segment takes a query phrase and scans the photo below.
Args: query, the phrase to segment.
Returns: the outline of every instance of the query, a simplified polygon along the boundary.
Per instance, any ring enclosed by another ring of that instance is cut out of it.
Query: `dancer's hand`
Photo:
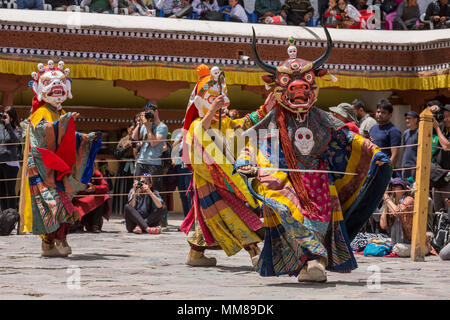
[[[383,161],[376,161],[376,163],[378,166],[382,166],[383,165],[387,163]]]
[[[75,121],[80,115],[81,114],[77,112],[73,112],[71,116],[72,116]]]
[[[238,168],[237,171],[248,176],[256,176],[258,171],[257,168],[251,165],[245,165]]]
[[[218,111],[218,110],[224,106],[225,102],[224,96],[223,95],[219,95],[221,96],[216,97],[213,102],[211,106],[212,112],[214,113]]]

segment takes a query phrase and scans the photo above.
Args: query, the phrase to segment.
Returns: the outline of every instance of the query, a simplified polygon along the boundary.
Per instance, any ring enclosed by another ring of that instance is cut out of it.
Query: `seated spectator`
[[[157,191],[153,190],[151,175],[145,173],[140,179],[135,181],[132,188],[129,193],[129,201],[127,205],[125,205],[125,218],[126,228],[128,232],[132,233],[140,234],[144,231],[150,234],[157,234],[161,233],[161,222],[163,217],[167,210],[167,209]]]
[[[337,13],[339,22],[338,25],[339,28],[357,28],[360,23],[361,14],[359,12],[354,6],[348,3],[348,0],[339,0],[337,4],[338,11]]]
[[[369,132],[372,126],[376,125],[377,123],[375,119],[371,117],[365,105],[361,100],[355,99],[351,104],[357,118],[359,122],[359,134],[365,138],[370,138]]]
[[[255,13],[257,14],[259,23],[260,22],[264,22],[264,20],[268,17],[274,17],[280,15],[281,11],[281,4],[279,0],[256,0],[255,3]]]
[[[342,28],[357,28],[360,23],[361,15],[357,9],[352,5],[348,4],[347,0],[339,0],[336,5],[336,0],[329,0],[329,9],[325,12],[324,16],[327,20],[327,25],[331,27]]]
[[[350,131],[355,132],[353,133],[359,134],[359,129],[356,123],[357,123],[356,117],[353,110],[351,105],[347,103],[342,103],[337,106],[328,108],[334,117],[340,120],[344,123],[344,126],[348,127]]]
[[[248,21],[248,17],[242,5],[238,3],[238,0],[229,0],[228,3],[232,8],[230,12],[227,8],[224,12],[224,13],[229,15],[230,17],[230,21],[247,23]]]
[[[417,0],[405,0],[398,5],[395,18],[393,22],[393,28],[396,30],[414,30],[419,29],[420,25],[423,29],[424,24],[418,25],[416,22],[420,20],[420,13],[419,8],[417,4]]]
[[[128,10],[128,14],[130,15],[141,16],[152,16],[152,14],[149,8],[142,0],[119,0],[118,5],[119,8],[125,8]]]
[[[164,16],[167,17],[171,16],[174,12],[175,9],[181,7],[183,1],[179,0],[153,0],[153,5],[158,11],[162,11],[164,12]]]
[[[19,169],[19,156],[21,148],[14,143],[18,143],[21,136],[20,127],[16,111],[12,107],[8,106],[0,114],[0,193],[0,197],[10,197],[7,199],[0,199],[0,209],[3,211],[7,209],[17,209],[16,187],[16,180]]]
[[[186,17],[192,13],[193,12],[193,8],[190,2],[192,2],[189,0],[181,0],[177,2],[172,11],[174,13],[169,17],[174,18],[181,18]]]
[[[108,13],[112,12],[113,9],[117,7],[117,0],[82,0],[80,4],[81,8],[82,7],[88,6],[90,12],[103,13]]]
[[[223,14],[219,12],[219,7],[217,3],[217,0],[194,0],[192,3],[193,11],[197,13],[202,20],[224,20]]]
[[[408,129],[404,131],[402,139],[402,145],[412,145],[418,143],[418,134],[419,116],[415,111],[410,111],[405,114],[406,125]],[[401,167],[404,168],[409,168],[416,167],[417,159],[417,146],[413,146],[404,148],[404,150]],[[405,181],[411,182],[415,181],[415,177],[416,169],[402,170],[402,176]]]
[[[97,170],[94,171],[91,181],[88,185],[88,188],[78,193],[78,196],[73,198],[72,203],[75,209],[80,216],[80,222],[88,232],[100,233],[103,223],[103,217],[107,220],[109,220],[111,209],[111,198],[108,194],[110,189],[107,183],[103,178],[102,174]]]
[[[324,13],[324,17],[326,20],[325,22],[328,27],[337,27],[339,22],[339,20],[337,16],[338,9],[337,4],[337,0],[329,0],[328,3],[328,7]]]
[[[286,1],[282,8],[280,15],[285,19],[287,24],[290,25],[305,26],[314,14],[314,9],[311,4],[309,0],[286,0]]]
[[[77,4],[78,3],[74,1],[76,0],[46,0],[45,2],[46,4],[50,4],[52,6],[52,10],[57,11],[67,11],[69,7]]]
[[[448,0],[439,0],[433,2],[429,4],[426,10],[425,20],[432,21],[434,29],[444,29],[450,27],[450,5],[448,4]]]
[[[409,257],[411,249],[412,226],[414,206],[414,199],[410,194],[409,189],[405,181],[400,178],[394,178],[390,185],[390,190],[394,192],[392,197],[387,193],[384,194],[383,198],[385,205],[385,209],[382,214],[380,221],[380,225],[383,230],[387,230],[391,240],[391,245],[392,251],[401,257]]]
[[[18,9],[41,10],[44,10],[44,1],[42,0],[17,0],[17,5]]]

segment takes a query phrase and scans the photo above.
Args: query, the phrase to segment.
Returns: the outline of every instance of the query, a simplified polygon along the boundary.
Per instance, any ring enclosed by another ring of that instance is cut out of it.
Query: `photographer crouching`
[[[152,179],[150,174],[144,173],[140,179],[135,181],[128,197],[129,201],[124,210],[125,214],[125,220],[127,231],[131,233],[141,234],[144,231],[150,234],[157,234],[161,233],[161,224],[162,218],[167,211],[167,209],[157,191],[153,189]]]

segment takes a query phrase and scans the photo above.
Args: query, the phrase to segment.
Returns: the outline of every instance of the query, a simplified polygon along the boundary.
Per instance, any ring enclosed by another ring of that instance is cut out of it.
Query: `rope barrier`
[[[79,198],[77,197],[96,196],[108,196],[112,197],[117,196],[127,196],[130,194],[128,193],[122,193],[118,194],[110,193],[108,194],[95,194],[79,195],[75,195],[73,196]],[[185,193],[189,190],[183,190],[181,191],[176,190],[172,191],[158,191],[158,194],[162,194],[177,193],[183,192]],[[0,200],[7,199],[16,199],[21,197],[19,196],[2,196],[4,197],[0,197]],[[139,194],[147,194],[145,193],[136,193]]]
[[[182,159],[182,157],[168,157],[164,158],[148,158],[131,160],[129,159],[97,159],[93,161],[97,163],[100,162],[131,162],[144,161],[171,160]],[[12,161],[0,162],[0,164],[17,163],[17,162],[21,163],[25,160],[15,160],[17,161]]]
[[[398,146],[384,147],[379,148],[382,150],[386,149],[401,148],[411,147],[415,146],[419,146],[419,144],[413,144],[409,145],[402,145]]]
[[[130,176],[119,176],[99,177],[96,178],[94,176],[92,179],[96,180],[101,179],[124,179],[139,178],[142,176],[138,176],[132,175]],[[152,175],[152,177],[164,177],[175,176],[192,175],[192,173],[175,173],[171,174],[166,174]],[[393,169],[393,171],[399,171],[417,169],[420,167],[409,167],[407,168],[403,168]],[[0,179],[0,182],[5,181],[19,181],[22,179],[18,178],[8,178],[6,179]],[[450,170],[436,168],[435,170],[447,172],[450,172]],[[177,157],[173,158],[158,158],[161,159],[173,159],[182,158],[180,157]],[[137,160],[117,160],[120,161],[131,161],[135,162]],[[321,170],[324,172],[327,172],[334,173],[334,171]],[[104,162],[103,160],[99,160],[98,162]],[[285,169],[278,169],[281,170],[287,170]],[[268,169],[266,168],[260,168],[263,169]],[[149,159],[145,159],[143,160],[147,160]],[[156,159],[152,159],[150,160],[154,160]],[[308,171],[310,170],[306,170],[304,171]],[[0,164],[2,163],[1,161]]]

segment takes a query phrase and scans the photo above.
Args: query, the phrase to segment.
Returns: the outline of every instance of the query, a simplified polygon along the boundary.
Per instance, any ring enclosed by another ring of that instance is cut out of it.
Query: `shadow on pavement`
[[[237,267],[227,266],[223,266],[217,265],[216,267],[217,269],[229,272],[236,273],[254,273],[255,271],[255,269],[253,267],[249,266],[241,266]]]
[[[325,283],[300,282],[286,283],[277,283],[267,284],[268,287],[284,287],[289,288],[287,287],[297,288],[301,287],[302,288],[333,288],[337,286],[337,285],[353,287],[363,287],[367,286],[367,282],[365,281],[351,282],[353,281],[328,281]],[[394,286],[403,285],[420,285],[420,283],[407,282],[397,281],[381,281],[379,285],[396,285]],[[296,279],[293,280],[296,281]]]
[[[116,254],[77,254],[79,255],[75,255],[67,257],[66,259],[71,260],[80,261],[84,261],[103,260],[114,260],[109,258],[110,257],[116,257],[123,258],[130,257],[130,255]]]

